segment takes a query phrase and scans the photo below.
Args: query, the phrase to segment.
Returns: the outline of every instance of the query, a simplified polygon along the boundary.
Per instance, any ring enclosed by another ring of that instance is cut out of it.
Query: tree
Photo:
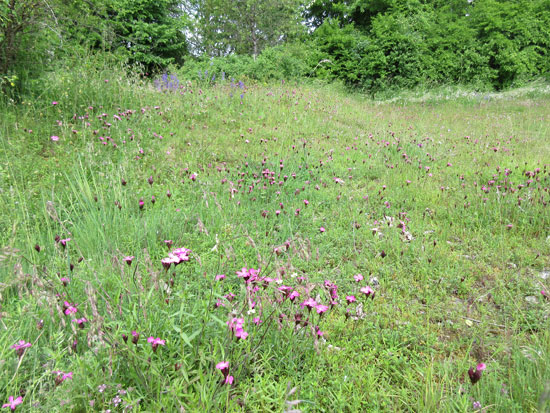
[[[19,52],[20,42],[24,35],[39,30],[39,23],[44,17],[47,10],[45,4],[40,0],[0,0],[0,74],[7,74],[10,69],[14,66]]]
[[[138,62],[145,65],[149,70],[172,63],[182,63],[187,52],[187,44],[184,33],[187,23],[186,17],[179,6],[179,2],[175,0],[115,0],[110,3],[107,11],[109,18],[112,23],[116,37],[116,45],[124,49],[131,64]]]
[[[301,23],[302,17],[302,9],[300,0],[196,0],[188,3],[187,7],[194,15],[194,27],[195,53],[204,53],[210,56],[224,56],[232,53],[253,55],[254,59],[265,47],[278,45],[299,35],[305,29]]]

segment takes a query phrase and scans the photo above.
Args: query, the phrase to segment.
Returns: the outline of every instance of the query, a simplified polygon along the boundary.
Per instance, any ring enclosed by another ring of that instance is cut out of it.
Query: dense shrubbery
[[[340,20],[326,19],[315,32],[319,59],[330,59],[333,63],[330,67],[316,70],[316,76],[341,79],[350,85],[365,89],[378,89],[390,87],[408,88],[423,84],[460,83],[498,89],[520,84],[525,80],[547,74],[550,69],[548,54],[550,38],[550,4],[547,0],[519,1],[477,0],[471,3],[450,4],[439,8],[430,3],[411,2],[395,2],[393,7],[373,16],[368,26],[355,27],[354,23],[342,24]],[[398,3],[405,3],[410,7],[400,7]]]
[[[171,64],[183,65],[182,72],[189,78],[220,76],[224,73],[233,77],[243,76],[260,81],[312,77],[329,81],[338,80],[355,89],[374,92],[448,84],[469,85],[477,89],[501,89],[514,86],[550,74],[550,0],[385,0],[369,1],[363,0],[330,2],[319,0],[301,6],[304,20],[311,29],[306,34],[294,0],[281,5],[268,0],[248,0],[233,4],[231,17],[219,13],[228,5],[222,0],[177,2],[173,0],[132,2],[125,0],[113,2],[98,0],[72,5],[57,0],[51,3],[51,12],[39,7],[44,0],[33,0],[34,9],[20,0],[0,5],[0,76],[3,92],[13,91],[12,82],[21,93],[30,81],[39,77],[43,67],[51,69],[54,61],[88,52],[107,52],[128,63],[141,65],[144,72],[162,72]],[[239,19],[246,15],[254,24],[245,28]],[[226,35],[211,30],[218,20]]]

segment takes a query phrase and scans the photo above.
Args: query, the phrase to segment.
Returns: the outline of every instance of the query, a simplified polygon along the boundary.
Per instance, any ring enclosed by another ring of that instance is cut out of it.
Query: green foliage
[[[234,53],[251,55],[256,58],[263,49],[281,44],[285,42],[295,40],[298,35],[303,32],[300,13],[301,9],[301,0],[197,0],[192,2],[189,13],[194,15],[194,34],[196,52],[204,53],[208,56],[223,56]]]
[[[550,73],[550,26],[548,0],[518,1],[477,0],[471,3],[456,1],[451,2],[408,0],[374,2],[340,2],[329,5],[321,1],[314,2],[309,11],[310,15],[317,27],[315,34],[321,58],[333,62],[330,68],[321,68],[316,71],[318,76],[341,79],[350,86],[376,91],[388,88],[409,88],[424,84],[460,83],[499,89],[521,84],[526,81]]]
[[[187,23],[179,8],[179,2],[174,0],[118,0],[110,2],[107,12],[113,25],[114,31],[117,38],[115,42],[126,54],[130,63],[141,63],[149,70],[160,68],[172,63],[183,63],[187,50],[187,43],[183,33]]]
[[[236,55],[207,59],[189,59],[178,72],[186,79],[199,79],[211,83],[220,82],[223,76],[227,79],[244,77],[264,82],[270,80],[302,79],[312,73],[314,62],[316,55],[311,48],[304,47],[304,43],[289,43],[285,45],[266,48],[256,59],[247,55]]]

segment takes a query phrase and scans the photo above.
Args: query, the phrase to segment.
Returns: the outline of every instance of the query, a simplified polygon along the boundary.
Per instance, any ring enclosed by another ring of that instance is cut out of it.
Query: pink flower
[[[52,105],[54,106],[58,104],[58,102],[56,101],[52,101]]]
[[[62,239],[59,241],[61,245],[65,248],[68,242],[71,241],[71,238],[65,238],[67,239]]]
[[[352,295],[348,296],[346,296],[346,301],[347,299],[348,304],[350,304],[356,301],[356,297]]]
[[[151,336],[147,340],[147,342],[151,344],[153,351],[156,352],[157,348],[159,345],[164,346],[165,344],[165,340],[161,340],[160,338],[155,338]]]
[[[292,291],[289,296],[289,299],[292,301],[294,301],[296,298],[300,296],[300,294],[296,291]]]
[[[233,376],[229,376],[229,362],[223,361],[221,362],[220,362],[216,365],[216,369],[219,369],[222,373],[224,377],[224,379],[223,383],[231,385],[232,384],[234,379]]]
[[[70,302],[65,301],[64,304],[64,313],[67,315],[74,314],[77,312],[77,308],[72,304],[68,303]]]
[[[87,321],[87,319],[85,318],[82,318],[78,319],[73,319],[72,322],[77,323],[80,328],[84,328],[85,324]]]
[[[227,277],[223,274],[218,274],[220,275],[216,275],[215,280],[218,281],[225,279]]]
[[[8,401],[8,403],[2,405],[2,408],[11,408],[12,411],[14,411],[18,405],[22,404],[22,397],[20,396],[15,399],[14,398],[13,396],[9,396]]]
[[[305,206],[309,205],[309,202],[306,198],[304,201]]]
[[[363,278],[362,274],[358,274],[353,277],[356,282],[359,282],[363,280]]]
[[[310,297],[302,303],[300,304],[301,308],[307,307],[309,311],[310,310],[316,307],[317,305],[316,301],[312,298]]]
[[[33,345],[29,342],[25,342],[25,340],[20,340],[19,342],[11,346],[11,348],[15,350],[20,359],[23,355],[26,349],[32,346]]]
[[[127,256],[123,258],[123,261],[127,263],[129,265],[131,265],[133,260],[136,258],[133,256]]]
[[[374,292],[374,291],[371,287],[367,286],[366,286],[362,288],[361,287],[360,292],[362,292],[368,299],[369,297],[374,298],[375,293]]]
[[[55,142],[59,141],[59,137],[55,135],[52,135],[50,139]]]
[[[473,368],[468,369],[468,374],[472,383],[473,384],[477,383],[480,379],[482,375],[482,372],[486,369],[486,365],[483,363],[479,363],[476,367],[475,372]]]
[[[241,270],[236,272],[237,276],[244,279],[245,282],[247,283],[255,281],[257,279],[259,272],[260,271],[253,268],[248,269],[244,266]]]
[[[325,305],[319,304],[315,307],[317,312],[317,313],[322,315],[324,313],[329,309],[329,307]]]
[[[326,231],[324,227],[321,226],[319,230],[320,230],[321,233],[324,233]]]
[[[73,372],[63,373],[65,372],[59,371],[54,371],[53,373],[58,375],[55,378],[55,382],[56,386],[60,384],[64,381],[68,379],[73,379]]]
[[[131,332],[132,336],[132,342],[137,345],[140,335],[137,331],[133,331]]]

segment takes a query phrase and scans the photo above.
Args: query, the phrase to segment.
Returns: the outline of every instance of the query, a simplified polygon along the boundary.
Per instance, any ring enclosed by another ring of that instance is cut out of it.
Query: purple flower
[[[132,338],[132,342],[137,345],[140,335],[137,331],[133,331],[131,332]]]
[[[24,341],[26,340],[21,340],[15,344],[10,347],[13,349],[14,349],[20,358],[22,357],[25,351],[25,349],[29,348],[33,345],[29,342]]]
[[[55,382],[56,386],[57,386],[67,379],[73,379],[73,372],[63,373],[65,372],[59,371],[54,371],[53,373],[57,375],[55,378]]]

